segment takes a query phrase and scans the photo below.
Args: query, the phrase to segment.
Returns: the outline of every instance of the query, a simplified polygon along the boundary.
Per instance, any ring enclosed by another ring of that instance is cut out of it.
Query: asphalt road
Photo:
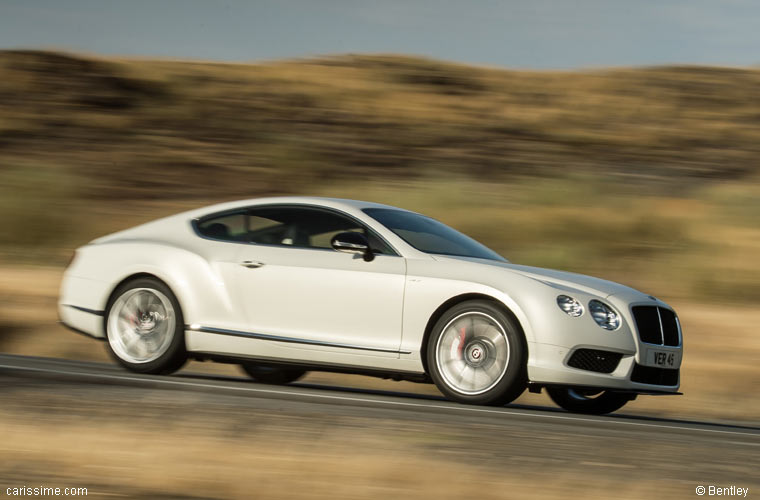
[[[411,394],[298,384],[275,386],[255,384],[243,378],[212,376],[181,372],[174,376],[148,376],[129,373],[114,365],[0,354],[0,400],[5,399],[11,390],[51,391],[57,394],[73,394],[84,404],[107,404],[108,397],[139,406],[143,394],[158,395],[154,400],[163,401],[191,391],[198,412],[219,406],[222,414],[255,412],[260,415],[276,414],[278,418],[307,415],[311,421],[322,418],[332,427],[359,420],[367,430],[386,433],[398,429],[438,430],[438,434],[452,434],[456,439],[431,445],[437,453],[449,452],[463,455],[470,463],[480,461],[502,467],[548,468],[607,477],[660,479],[682,483],[685,495],[699,485],[734,485],[751,488],[748,497],[760,493],[760,426],[639,417],[624,414],[599,417],[575,415],[551,408],[512,405],[501,408],[465,406],[434,397]],[[209,420],[220,420],[218,416],[209,416]]]

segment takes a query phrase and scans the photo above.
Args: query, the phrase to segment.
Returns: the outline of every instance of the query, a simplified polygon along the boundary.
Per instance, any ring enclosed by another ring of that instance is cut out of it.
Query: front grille
[[[662,322],[664,342],[664,345],[669,346],[678,346],[679,344],[678,323],[675,314],[670,309],[660,308],[659,310]]]
[[[670,346],[679,346],[679,334],[678,321],[673,311],[665,308],[653,306],[634,306],[632,310],[640,340],[645,343]]]
[[[679,369],[669,369],[643,366],[635,363],[634,366],[631,377],[631,381],[641,383],[654,385],[673,386],[677,385],[679,382]]]
[[[622,357],[623,354],[599,350],[589,349],[578,349],[573,354],[567,364],[572,367],[584,370],[602,373],[611,373],[616,369]]]

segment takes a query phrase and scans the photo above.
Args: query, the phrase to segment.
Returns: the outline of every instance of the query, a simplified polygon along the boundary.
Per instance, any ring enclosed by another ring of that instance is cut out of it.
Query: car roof
[[[246,199],[210,205],[157,219],[149,222],[95,239],[90,243],[102,243],[130,237],[149,234],[160,239],[172,234],[179,229],[183,231],[191,226],[177,223],[196,219],[222,212],[248,207],[272,205],[300,205],[332,208],[366,220],[366,215],[360,212],[365,208],[388,208],[396,210],[403,210],[396,207],[375,203],[356,200],[320,197],[293,196]]]
[[[403,210],[397,207],[371,202],[357,200],[325,197],[295,196],[283,196],[281,197],[271,197],[247,199],[221,203],[204,207],[184,213],[192,217],[199,217],[217,212],[252,206],[265,205],[291,204],[304,205],[313,205],[345,210],[345,211],[352,212],[368,208],[388,208],[392,209]]]

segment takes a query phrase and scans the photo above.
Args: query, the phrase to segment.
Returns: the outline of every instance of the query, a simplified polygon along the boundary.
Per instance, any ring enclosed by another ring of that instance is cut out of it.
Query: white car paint
[[[373,262],[366,262],[359,256],[326,250],[255,245],[241,245],[238,261],[252,260],[266,263],[262,267],[254,269],[238,266],[236,274],[237,294],[246,313],[245,330],[255,332],[263,332],[311,340],[344,344],[357,344],[397,354],[400,347],[406,263],[402,257],[377,255]]]
[[[523,266],[491,260],[427,254],[416,249],[361,210],[372,207],[394,208],[366,202],[309,197],[283,197],[239,201],[211,206],[168,217],[97,239],[78,249],[76,258],[64,274],[58,310],[63,324],[95,337],[104,338],[103,312],[116,285],[137,274],[149,274],[165,282],[177,297],[185,318],[187,351],[200,357],[207,354],[268,359],[421,374],[425,372],[423,344],[432,316],[449,300],[463,296],[487,296],[504,305],[520,323],[528,346],[528,376],[531,383],[593,386],[647,392],[676,392],[679,384],[663,386],[631,382],[633,364],[652,365],[647,356],[648,348],[676,354],[679,365],[683,348],[679,329],[679,346],[649,346],[639,340],[631,308],[636,305],[671,307],[655,298],[616,283],[577,274]],[[349,214],[376,232],[398,252],[398,256],[382,255],[367,263],[356,255],[329,250],[215,241],[198,236],[190,223],[195,219],[235,208],[282,204],[319,206]],[[600,328],[588,313],[574,319],[559,309],[556,302],[558,294],[570,295],[586,306],[591,299],[603,300],[621,316],[621,326],[613,332]],[[567,366],[568,356],[582,347],[622,353],[622,359],[613,373],[598,373]],[[247,332],[259,335],[257,339],[223,332]],[[262,267],[244,267],[241,262],[263,262]]]

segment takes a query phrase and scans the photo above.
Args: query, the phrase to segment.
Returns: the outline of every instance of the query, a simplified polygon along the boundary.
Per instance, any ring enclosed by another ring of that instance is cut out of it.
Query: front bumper
[[[678,318],[667,305],[655,299],[651,302],[611,296],[607,300],[620,314],[623,321],[619,329],[613,332],[602,332],[588,322],[572,321],[563,325],[570,325],[563,336],[550,336],[549,342],[534,342],[529,344],[530,353],[528,371],[530,383],[537,385],[562,385],[592,387],[643,393],[677,393],[680,386],[680,369],[683,352],[683,336]],[[573,356],[584,349],[591,353],[602,351],[601,355],[608,354],[613,361],[594,363],[594,356],[587,357],[588,362],[580,363]],[[564,340],[568,338],[576,340],[574,345],[557,345],[565,342],[551,342],[551,340]],[[653,312],[654,322],[646,322],[646,312]]]
[[[675,374],[669,372],[665,378],[656,378],[660,372],[653,372],[649,370],[663,370],[663,368],[649,367],[639,362],[644,355],[646,347],[641,345],[639,351],[626,353],[612,347],[604,346],[577,346],[569,348],[547,344],[532,343],[528,346],[534,363],[528,366],[530,383],[537,385],[563,385],[593,387],[645,393],[677,393],[680,386],[680,375],[677,367]],[[568,362],[573,352],[582,348],[590,348],[614,352],[619,352],[622,356],[616,368],[610,373],[602,373],[571,367]],[[677,352],[680,360],[681,348],[656,346],[658,350]]]

